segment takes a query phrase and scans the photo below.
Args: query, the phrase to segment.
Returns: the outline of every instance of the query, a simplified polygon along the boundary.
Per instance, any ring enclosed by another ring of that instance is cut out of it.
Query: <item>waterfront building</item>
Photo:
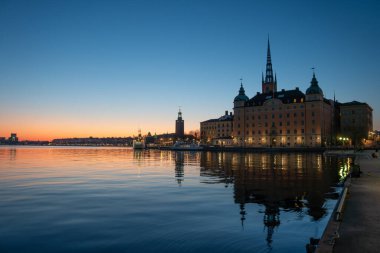
[[[168,133],[164,134],[159,134],[154,136],[154,141],[153,143],[158,145],[161,146],[170,146],[174,145],[176,141],[180,140],[186,143],[193,143],[191,142],[195,141],[195,137],[193,135],[189,134],[184,134],[182,138],[178,138],[176,133]]]
[[[11,144],[17,144],[18,142],[18,138],[16,133],[11,133],[10,137],[8,139],[8,143]]]
[[[177,119],[175,123],[175,134],[177,138],[183,138],[184,136],[184,120],[182,118],[182,113],[180,109],[179,110]]]
[[[51,144],[54,145],[68,145],[87,146],[131,146],[134,138],[130,137],[109,137],[101,138],[93,137],[90,137],[86,138],[68,138],[56,139],[52,140]]]
[[[340,137],[346,139],[348,138],[350,142],[354,145],[358,145],[365,144],[366,140],[368,140],[373,130],[373,120],[372,115],[373,109],[366,103],[355,101],[339,104],[340,110],[340,124],[341,130]]]
[[[206,144],[219,145],[232,145],[232,138],[231,138],[233,126],[233,116],[232,112],[228,113],[228,111],[225,111],[225,114],[219,118],[207,120],[200,123],[200,129],[201,139],[202,143]]]
[[[303,146],[316,147],[330,145],[333,140],[335,125],[333,120],[335,111],[334,101],[325,98],[322,90],[319,85],[314,72],[311,81],[310,87],[303,93],[298,87],[293,90],[283,90],[277,91],[277,79],[276,74],[273,75],[270,46],[268,39],[266,73],[265,78],[262,74],[262,91],[257,93],[255,96],[249,99],[245,92],[242,81],[238,95],[234,98],[234,113],[232,137],[235,145],[243,147],[272,147],[276,146],[285,147],[299,147]]]
[[[182,117],[182,113],[180,109],[179,108],[178,115],[178,116],[175,122],[175,132],[173,133],[156,134],[156,132],[153,137],[150,133],[147,134],[149,135],[144,137],[147,144],[151,144],[153,146],[172,146],[178,141],[189,143],[193,142],[196,138],[191,134],[185,134],[184,131],[184,121]]]

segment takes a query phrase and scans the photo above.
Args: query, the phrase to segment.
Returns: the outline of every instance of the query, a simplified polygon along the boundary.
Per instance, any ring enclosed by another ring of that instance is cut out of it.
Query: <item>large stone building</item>
[[[212,119],[204,121],[200,123],[200,129],[201,139],[202,143],[206,144],[221,145],[231,145],[232,143],[231,134],[232,136],[233,122],[233,116],[231,111],[229,115],[227,110],[225,111],[224,115],[216,119]]]
[[[369,137],[373,131],[373,124],[372,113],[373,109],[366,103],[355,101],[346,103],[342,103],[339,105],[340,111],[340,126],[341,130],[340,134],[342,138],[348,138],[354,145],[363,144]]]
[[[333,100],[325,98],[323,91],[319,85],[314,72],[309,86],[305,93],[298,88],[291,90],[277,89],[277,78],[273,71],[269,40],[268,39],[266,73],[262,75],[262,90],[250,98],[246,95],[242,81],[238,94],[234,100],[233,117],[227,120],[228,124],[220,118],[201,122],[201,139],[204,144],[218,144],[218,139],[230,139],[231,145],[242,147],[317,147],[335,145],[359,145],[367,143],[374,135],[372,124],[372,109],[368,104],[359,102],[339,103],[335,100],[335,94]],[[231,129],[231,135],[227,136],[229,129]]]
[[[277,77],[273,74],[269,41],[268,39],[266,74],[262,79],[262,93],[258,92],[255,96],[249,99],[246,95],[242,83],[238,94],[234,100],[234,110],[233,131],[232,135],[235,145],[243,147],[275,147],[273,146],[292,147],[304,146],[315,147],[332,144],[334,127],[334,101],[325,98],[322,90],[319,86],[314,73],[309,87],[304,94],[299,88],[292,90],[277,90]]]

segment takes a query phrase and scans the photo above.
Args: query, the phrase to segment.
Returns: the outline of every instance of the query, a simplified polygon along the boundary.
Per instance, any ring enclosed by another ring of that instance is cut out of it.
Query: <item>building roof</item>
[[[315,76],[315,73],[313,73],[313,77],[312,78],[310,87],[306,90],[306,95],[317,94],[319,94],[323,96],[323,92],[321,88],[319,87],[318,82]]]
[[[245,91],[242,84],[241,85],[238,96],[235,97],[234,102],[239,101],[247,101],[250,99],[245,95]]]
[[[259,93],[259,92],[252,98],[248,101],[248,105],[250,106],[254,106],[261,105],[267,100],[274,98],[281,100],[283,104],[293,103],[294,99],[298,102],[305,98],[305,94],[297,88],[293,90],[285,90],[283,89],[280,91],[275,92],[271,94],[265,93]]]
[[[201,122],[202,123],[213,122],[228,121],[233,121],[233,115],[224,115],[216,119],[211,119]]]
[[[345,106],[358,105],[368,105],[367,103],[355,101],[350,101],[352,102],[341,103],[341,106]]]
[[[371,111],[373,110],[371,106],[364,102],[352,101],[351,102],[341,103],[339,105],[340,107],[357,106],[367,106]]]

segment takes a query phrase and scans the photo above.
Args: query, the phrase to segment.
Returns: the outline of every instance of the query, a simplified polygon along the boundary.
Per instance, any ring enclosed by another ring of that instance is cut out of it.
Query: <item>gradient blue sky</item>
[[[380,129],[379,69],[380,51],[380,1],[178,1],[57,1],[9,1],[1,0],[0,8],[0,136],[8,136],[10,132],[17,132],[22,139],[47,139],[72,136],[128,136],[136,133],[139,128],[144,132],[173,132],[178,106],[182,107],[186,131],[198,129],[200,121],[220,116],[226,110],[232,110],[234,98],[238,92],[241,76],[249,98],[261,89],[261,72],[265,70],[267,37],[270,36],[273,67],[277,75],[279,89],[292,89],[297,86],[304,92],[309,85],[312,75],[311,67],[315,67],[318,81],[327,98],[332,98],[335,90],[337,100],[344,102],[355,100],[369,103],[374,110],[374,129]]]

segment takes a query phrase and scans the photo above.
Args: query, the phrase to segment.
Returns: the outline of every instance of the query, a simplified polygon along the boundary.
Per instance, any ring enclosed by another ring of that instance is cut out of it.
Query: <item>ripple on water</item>
[[[337,165],[350,161],[323,158],[320,154],[255,154],[192,152],[176,152],[153,150],[138,152],[123,148],[49,147],[0,147],[0,252],[211,252],[303,252],[310,237],[318,236],[323,230],[336,200],[333,193],[341,189],[334,186],[340,181]]]

